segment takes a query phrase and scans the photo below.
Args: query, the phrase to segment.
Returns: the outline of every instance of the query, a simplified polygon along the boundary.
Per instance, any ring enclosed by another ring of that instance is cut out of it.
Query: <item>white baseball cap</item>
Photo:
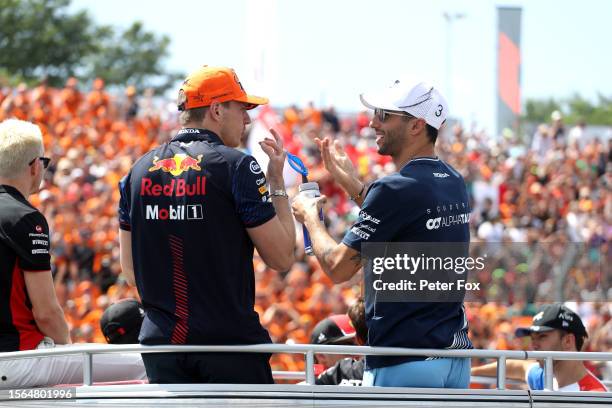
[[[430,84],[426,82],[402,81],[396,80],[392,86],[381,91],[369,93],[364,93],[360,95],[361,102],[367,107],[371,109],[381,109],[393,111],[403,111],[415,117],[424,119],[426,123],[438,130],[447,117],[448,111],[448,106],[446,101],[439,91]]]

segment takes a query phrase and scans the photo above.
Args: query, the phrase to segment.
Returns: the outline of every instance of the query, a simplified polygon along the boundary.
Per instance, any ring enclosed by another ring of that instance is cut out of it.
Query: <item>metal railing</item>
[[[161,346],[84,344],[46,349],[0,353],[0,360],[79,354],[83,354],[83,385],[90,386],[93,382],[93,372],[92,355],[97,354],[130,353],[160,353],[179,352],[183,353],[200,352],[231,352],[304,354],[306,364],[305,373],[306,383],[311,385],[315,384],[314,364],[314,354],[368,355],[389,356],[424,356],[453,358],[458,357],[495,359],[498,367],[496,384],[498,390],[504,390],[506,386],[506,359],[524,360],[535,359],[544,360],[545,390],[553,390],[553,360],[577,360],[612,361],[612,352],[567,352],[533,351],[485,350],[478,349],[462,350],[415,349],[384,347],[297,344],[292,345],[278,344],[243,345],[227,346],[191,345],[165,345]],[[298,375],[304,375],[304,373],[296,373],[296,380]]]

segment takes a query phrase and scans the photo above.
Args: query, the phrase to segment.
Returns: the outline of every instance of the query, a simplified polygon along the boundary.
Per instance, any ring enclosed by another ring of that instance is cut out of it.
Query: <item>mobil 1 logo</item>
[[[201,204],[197,204],[193,205],[169,205],[167,208],[159,205],[147,205],[145,211],[145,218],[149,220],[196,220],[203,219],[203,209]]]

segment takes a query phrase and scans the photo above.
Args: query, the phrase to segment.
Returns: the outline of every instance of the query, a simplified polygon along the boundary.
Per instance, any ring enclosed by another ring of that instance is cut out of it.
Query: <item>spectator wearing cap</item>
[[[355,345],[355,330],[351,323],[350,318],[346,315],[331,315],[318,323],[314,328],[311,334],[310,343],[318,345]],[[317,369],[332,367],[336,362],[344,357],[344,355],[326,354],[315,354],[316,362],[321,365]]]
[[[138,338],[144,316],[144,310],[141,304],[135,299],[123,299],[107,307],[100,320],[100,327],[105,338],[109,344],[133,344],[138,343]]]
[[[336,283],[347,281],[361,269],[362,244],[373,242],[451,242],[468,243],[470,238],[468,222],[457,222],[440,226],[435,223],[443,216],[469,220],[470,205],[466,187],[462,176],[448,164],[437,157],[435,147],[438,133],[448,114],[448,105],[438,89],[423,81],[396,81],[391,87],[376,93],[360,95],[362,103],[375,112],[369,126],[376,131],[376,142],[379,154],[391,157],[398,171],[375,181],[367,188],[359,179],[353,165],[339,144],[332,144],[330,139],[318,140],[325,167],[353,200],[361,207],[358,220],[348,231],[340,245],[336,243],[319,217],[319,209],[326,199],[297,196],[293,203],[293,210],[297,220],[305,225],[310,233],[314,252],[325,273]],[[369,346],[443,349],[470,349],[472,345],[467,335],[467,321],[462,301],[444,302],[382,302],[373,287],[374,273],[365,271],[365,305]],[[367,356],[363,385],[425,387],[468,388],[471,362],[466,358],[449,358],[429,359],[425,356]]]
[[[248,110],[267,103],[267,99],[246,94],[233,68],[205,66],[189,75],[180,89],[178,99],[179,119],[182,127],[172,139],[142,156],[120,182],[119,224],[122,269],[130,284],[137,286],[145,314],[139,338],[141,345],[222,344],[233,345],[271,343],[270,335],[262,326],[254,309],[255,293],[253,258],[255,248],[268,266],[281,271],[287,271],[294,263],[295,229],[284,187],[283,170],[286,155],[280,138],[276,132],[259,144],[269,158],[267,178],[255,158],[237,149],[250,120]],[[205,354],[142,354],[150,383],[273,383],[268,354]]]
[[[535,351],[559,351],[570,352],[581,351],[588,335],[581,319],[574,311],[561,304],[545,305],[533,318],[533,322],[530,327],[518,328],[514,334],[518,337],[530,336],[531,340],[531,348]],[[553,360],[553,390],[572,392],[577,391],[607,391],[605,385],[578,360]],[[531,390],[544,390],[544,375],[543,362],[536,362],[524,360],[508,360],[506,364],[506,374],[508,378],[525,381]],[[497,362],[473,368],[471,374],[477,376],[495,376],[497,371]]]
[[[337,361],[327,369],[318,375],[315,381],[316,385],[345,385],[358,386],[362,385],[363,375],[365,362],[363,358],[356,359],[356,358],[342,356],[342,358]],[[363,298],[361,296],[357,301],[350,306],[347,312],[349,320],[350,327],[354,332],[354,339],[357,345],[364,345],[367,341],[367,329],[365,319],[365,310]],[[313,332],[313,338],[317,331],[317,327]],[[337,316],[331,316],[330,319]],[[341,333],[347,333],[345,330]]]
[[[558,110],[556,110],[551,113],[551,125],[550,132],[552,136],[553,140],[559,144],[565,143],[565,127],[563,121],[563,114]]]

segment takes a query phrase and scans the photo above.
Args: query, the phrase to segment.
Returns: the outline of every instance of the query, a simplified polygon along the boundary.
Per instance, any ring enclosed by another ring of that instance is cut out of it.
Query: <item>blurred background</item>
[[[265,0],[143,2],[71,0],[0,0],[0,120],[13,117],[36,122],[43,130],[46,150],[52,161],[43,189],[32,201],[49,219],[52,235],[52,265],[57,292],[70,325],[73,341],[104,342],[97,323],[105,307],[119,299],[138,295],[120,276],[117,209],[119,195],[117,183],[141,154],[172,137],[177,128],[176,91],[185,74],[204,64],[234,66],[247,92],[270,97],[271,104],[251,112],[253,122],[241,148],[265,162],[257,143],[272,126],[281,133],[287,150],[302,157],[329,200],[325,213],[330,231],[339,241],[359,211],[323,169],[313,138],[329,136],[342,142],[366,183],[396,170],[388,157],[377,155],[368,112],[359,104],[359,94],[407,76],[429,79],[448,98],[451,114],[437,143],[438,154],[462,173],[468,186],[473,211],[470,225],[473,241],[522,245],[514,261],[499,259],[477,278],[485,283],[476,300],[467,305],[472,340],[477,348],[522,349],[529,345],[513,336],[515,327],[529,323],[540,303],[562,300],[580,314],[590,334],[586,347],[590,351],[612,351],[611,257],[612,217],[612,81],[607,24],[612,11],[612,3],[603,0],[526,2],[466,1],[313,1],[305,3]],[[331,313],[342,313],[360,294],[360,275],[343,285],[332,285],[313,258],[299,254],[299,262],[286,274],[268,269],[256,255],[257,312],[275,342],[306,343],[315,324]],[[273,357],[273,369],[296,370],[303,368],[302,358],[280,355]],[[612,367],[593,362],[591,367],[598,376],[612,378]],[[286,179],[291,197],[299,180],[288,170]],[[547,257],[535,256],[534,246],[543,243]],[[567,250],[578,241],[581,251]],[[300,241],[295,250],[304,251]]]

